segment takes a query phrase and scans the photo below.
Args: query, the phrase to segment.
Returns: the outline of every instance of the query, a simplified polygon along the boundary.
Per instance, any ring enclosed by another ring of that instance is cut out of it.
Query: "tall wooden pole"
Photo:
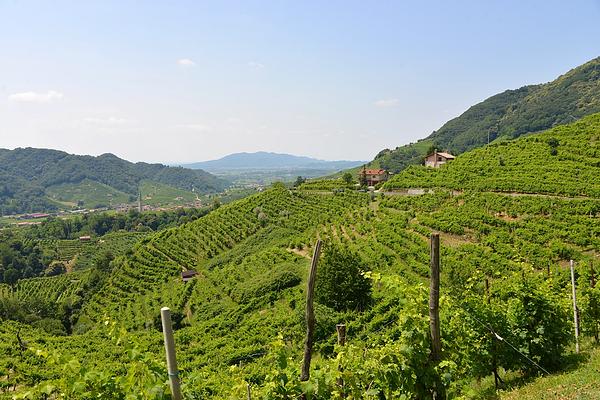
[[[168,374],[173,400],[181,400],[182,398],[178,373],[176,358],[175,346],[173,334],[170,309],[164,306],[161,310],[161,316],[167,363]]]
[[[311,355],[313,343],[313,337],[315,325],[314,307],[313,302],[317,265],[320,254],[322,242],[318,240],[315,246],[307,286],[306,309],[306,336],[304,346],[304,354],[301,374],[300,379],[302,381],[308,381],[310,377],[310,371]]]
[[[579,353],[580,349],[579,344],[579,326],[578,313],[576,297],[576,288],[574,268],[574,261],[570,259],[570,268],[572,288],[573,311],[574,315],[575,334],[576,348],[576,353]]]
[[[429,310],[430,323],[431,349],[430,359],[433,364],[437,365],[441,359],[441,338],[440,329],[439,306],[440,269],[440,240],[438,232],[431,235],[430,260],[430,265],[431,269],[430,276],[430,287]],[[441,379],[437,378],[432,388],[433,400],[445,400],[446,396],[445,389]]]
[[[341,346],[345,346],[346,338],[346,325],[344,324],[337,324],[336,327],[338,341],[338,345]],[[342,378],[341,377],[337,379],[337,384],[341,391],[341,398],[346,398],[346,395],[344,391],[344,382]],[[342,368],[340,364],[339,367],[339,371],[342,372]]]
[[[595,272],[594,270],[593,261],[590,261],[590,286],[591,288],[595,288],[596,282]]]
[[[430,331],[432,343],[431,354],[431,361],[438,362],[441,358],[441,347],[439,309],[439,290],[440,268],[440,247],[439,234],[434,232],[431,236],[431,246],[430,269],[431,267],[430,284],[429,313],[430,323]]]
[[[343,346],[345,345],[346,339],[346,325],[344,324],[337,324],[336,327],[337,334],[338,340],[338,345]]]

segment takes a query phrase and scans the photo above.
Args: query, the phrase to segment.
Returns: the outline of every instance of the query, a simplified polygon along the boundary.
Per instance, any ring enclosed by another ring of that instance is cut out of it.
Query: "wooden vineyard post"
[[[181,400],[182,398],[178,373],[176,358],[175,346],[173,334],[170,309],[164,306],[161,310],[161,318],[164,338],[164,342],[166,354],[168,374],[173,400]]]
[[[336,327],[337,334],[338,340],[338,345],[341,346],[345,346],[346,338],[346,325],[344,324],[337,324]],[[341,397],[344,398],[346,397],[344,391],[344,382],[342,378],[341,377],[337,380],[337,384],[341,391]],[[341,364],[339,368],[340,373],[342,371]]]
[[[592,289],[595,288],[596,282],[595,272],[594,270],[593,261],[590,261],[590,286]]]
[[[575,335],[576,349],[576,353],[579,353],[580,349],[579,342],[579,322],[577,305],[576,296],[576,288],[574,268],[574,261],[570,259],[570,268],[572,288],[573,311],[574,315]]]
[[[430,243],[430,287],[429,310],[430,325],[431,345],[431,350],[430,359],[433,364],[437,365],[441,358],[441,337],[440,330],[439,307],[440,266],[440,239],[438,233],[432,233]],[[438,400],[446,398],[444,387],[440,380],[437,380],[433,389],[433,399]]]
[[[343,346],[345,345],[346,339],[346,325],[344,324],[338,324],[337,323],[336,328],[338,339],[338,345]]]
[[[311,355],[313,343],[313,337],[315,324],[314,307],[313,303],[317,264],[320,254],[322,242],[319,239],[316,243],[310,269],[307,286],[306,309],[306,336],[304,346],[304,352],[302,368],[300,379],[300,381],[308,381],[310,377],[310,371]]]
[[[590,288],[593,289],[596,287],[596,279],[593,261],[590,261]],[[595,342],[598,343],[599,341],[599,334],[597,329],[595,329],[594,338],[595,338]],[[597,322],[600,323],[600,321]]]
[[[441,344],[440,331],[439,308],[439,287],[440,265],[440,254],[439,256],[440,247],[439,234],[434,232],[431,236],[431,249],[430,266],[431,270],[430,279],[429,318],[430,316],[430,329],[432,344],[431,360],[435,362],[439,361],[441,357]]]
[[[250,383],[247,383],[247,400],[251,400],[251,390]]]
[[[486,300],[487,304],[490,304],[491,300],[490,289],[489,277],[486,276],[484,281],[485,285]]]

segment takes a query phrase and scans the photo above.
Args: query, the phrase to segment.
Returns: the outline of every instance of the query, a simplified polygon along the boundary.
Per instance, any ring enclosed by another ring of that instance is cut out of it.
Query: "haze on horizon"
[[[378,151],[415,141],[424,137],[477,102],[501,91],[551,80],[574,67],[600,55],[600,1],[533,1],[389,2],[173,2],[95,1],[91,2],[0,0],[0,148],[31,147],[54,148],[72,153],[97,155],[108,152],[132,161],[181,163],[215,159],[230,153],[264,151],[304,155],[322,159],[370,160]]]

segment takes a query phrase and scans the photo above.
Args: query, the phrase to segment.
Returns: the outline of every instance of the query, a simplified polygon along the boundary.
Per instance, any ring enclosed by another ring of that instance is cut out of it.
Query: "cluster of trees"
[[[102,236],[110,232],[123,231],[155,231],[170,227],[177,226],[192,221],[209,213],[210,208],[181,208],[177,210],[139,213],[135,210],[125,213],[99,213],[87,214],[66,219],[50,217],[39,225],[34,225],[23,233],[28,237],[34,239],[44,239],[48,238],[59,239],[75,239],[83,235]]]
[[[359,311],[365,310],[371,303],[371,281],[365,277],[364,273],[369,269],[361,259],[359,255],[343,247],[331,243],[327,243],[324,249],[323,260],[319,266],[316,279],[316,301],[337,311],[346,311],[348,310]]]
[[[43,330],[52,335],[62,335],[71,334],[77,320],[83,304],[100,289],[110,274],[111,264],[115,257],[112,253],[107,251],[97,255],[95,263],[92,269],[83,272],[45,278],[30,279],[25,281],[21,281],[10,290],[4,290],[0,295],[0,320],[11,320],[27,324]]]
[[[28,241],[9,231],[2,231],[0,234],[0,283],[4,283],[13,285],[20,279],[28,278],[37,276],[42,273],[50,261],[48,258],[44,257],[41,246],[33,241]]]

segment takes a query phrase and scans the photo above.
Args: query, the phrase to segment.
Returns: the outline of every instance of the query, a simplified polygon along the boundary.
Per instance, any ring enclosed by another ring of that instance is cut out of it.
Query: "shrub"
[[[367,269],[363,264],[359,256],[344,248],[330,244],[325,246],[323,260],[317,269],[316,286],[316,301],[338,311],[351,310],[363,310],[371,303],[371,282],[363,274]]]

